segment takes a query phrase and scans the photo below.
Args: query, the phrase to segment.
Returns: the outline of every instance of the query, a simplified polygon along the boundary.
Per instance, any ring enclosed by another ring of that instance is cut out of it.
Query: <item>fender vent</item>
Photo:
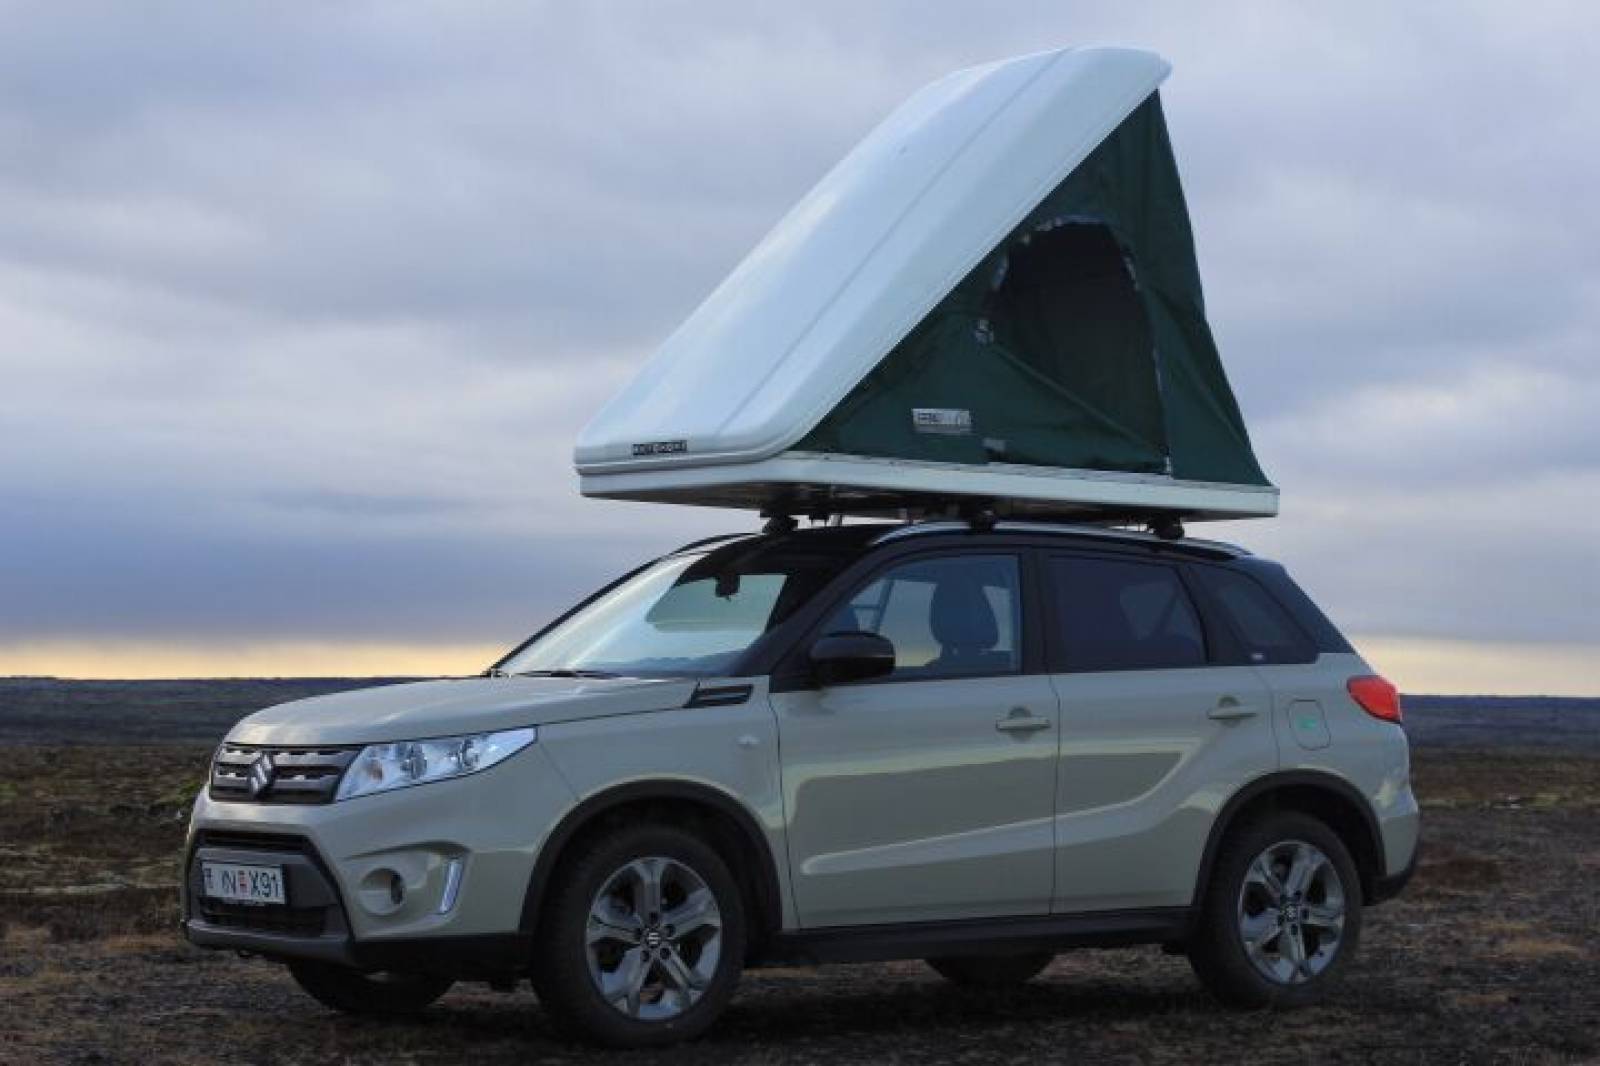
[[[753,685],[703,685],[698,687],[685,705],[685,709],[738,705],[747,702],[753,691]]]

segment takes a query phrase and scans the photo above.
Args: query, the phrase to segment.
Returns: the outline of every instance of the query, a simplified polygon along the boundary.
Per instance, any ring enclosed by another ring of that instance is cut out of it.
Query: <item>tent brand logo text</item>
[[[687,441],[682,439],[656,442],[637,443],[632,445],[632,453],[634,457],[683,453],[687,452]]]
[[[966,435],[972,433],[973,423],[971,411],[964,409],[924,408],[914,408],[912,412],[912,421],[914,430],[919,433],[951,435]]]

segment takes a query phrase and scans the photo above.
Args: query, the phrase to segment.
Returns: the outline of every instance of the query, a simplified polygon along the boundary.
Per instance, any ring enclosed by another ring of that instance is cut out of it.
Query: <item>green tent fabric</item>
[[[1002,241],[797,446],[800,450],[969,463],[997,462],[1078,469],[1168,474],[1183,480],[1269,485],[1258,464],[1206,321],[1190,223],[1158,95],[1151,95]],[[964,412],[965,416],[914,420],[913,411]]]

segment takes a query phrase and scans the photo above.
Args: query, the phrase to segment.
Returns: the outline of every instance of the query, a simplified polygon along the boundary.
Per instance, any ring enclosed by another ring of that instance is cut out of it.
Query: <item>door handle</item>
[[[1221,721],[1236,721],[1256,716],[1259,712],[1257,708],[1251,705],[1241,703],[1235,697],[1223,696],[1207,715],[1210,719]]]
[[[995,722],[996,731],[1017,734],[1028,734],[1036,731],[1050,728],[1051,724],[1048,718],[1033,715],[1026,707],[1014,707],[1006,717]]]

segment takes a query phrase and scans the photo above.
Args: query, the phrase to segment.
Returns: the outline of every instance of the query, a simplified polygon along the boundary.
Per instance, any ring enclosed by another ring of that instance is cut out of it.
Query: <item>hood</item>
[[[244,718],[229,732],[228,741],[247,744],[299,745],[322,744],[353,745],[464,734],[682,707],[696,688],[695,680],[671,680],[508,677],[437,680],[369,688],[308,698],[270,707]]]

